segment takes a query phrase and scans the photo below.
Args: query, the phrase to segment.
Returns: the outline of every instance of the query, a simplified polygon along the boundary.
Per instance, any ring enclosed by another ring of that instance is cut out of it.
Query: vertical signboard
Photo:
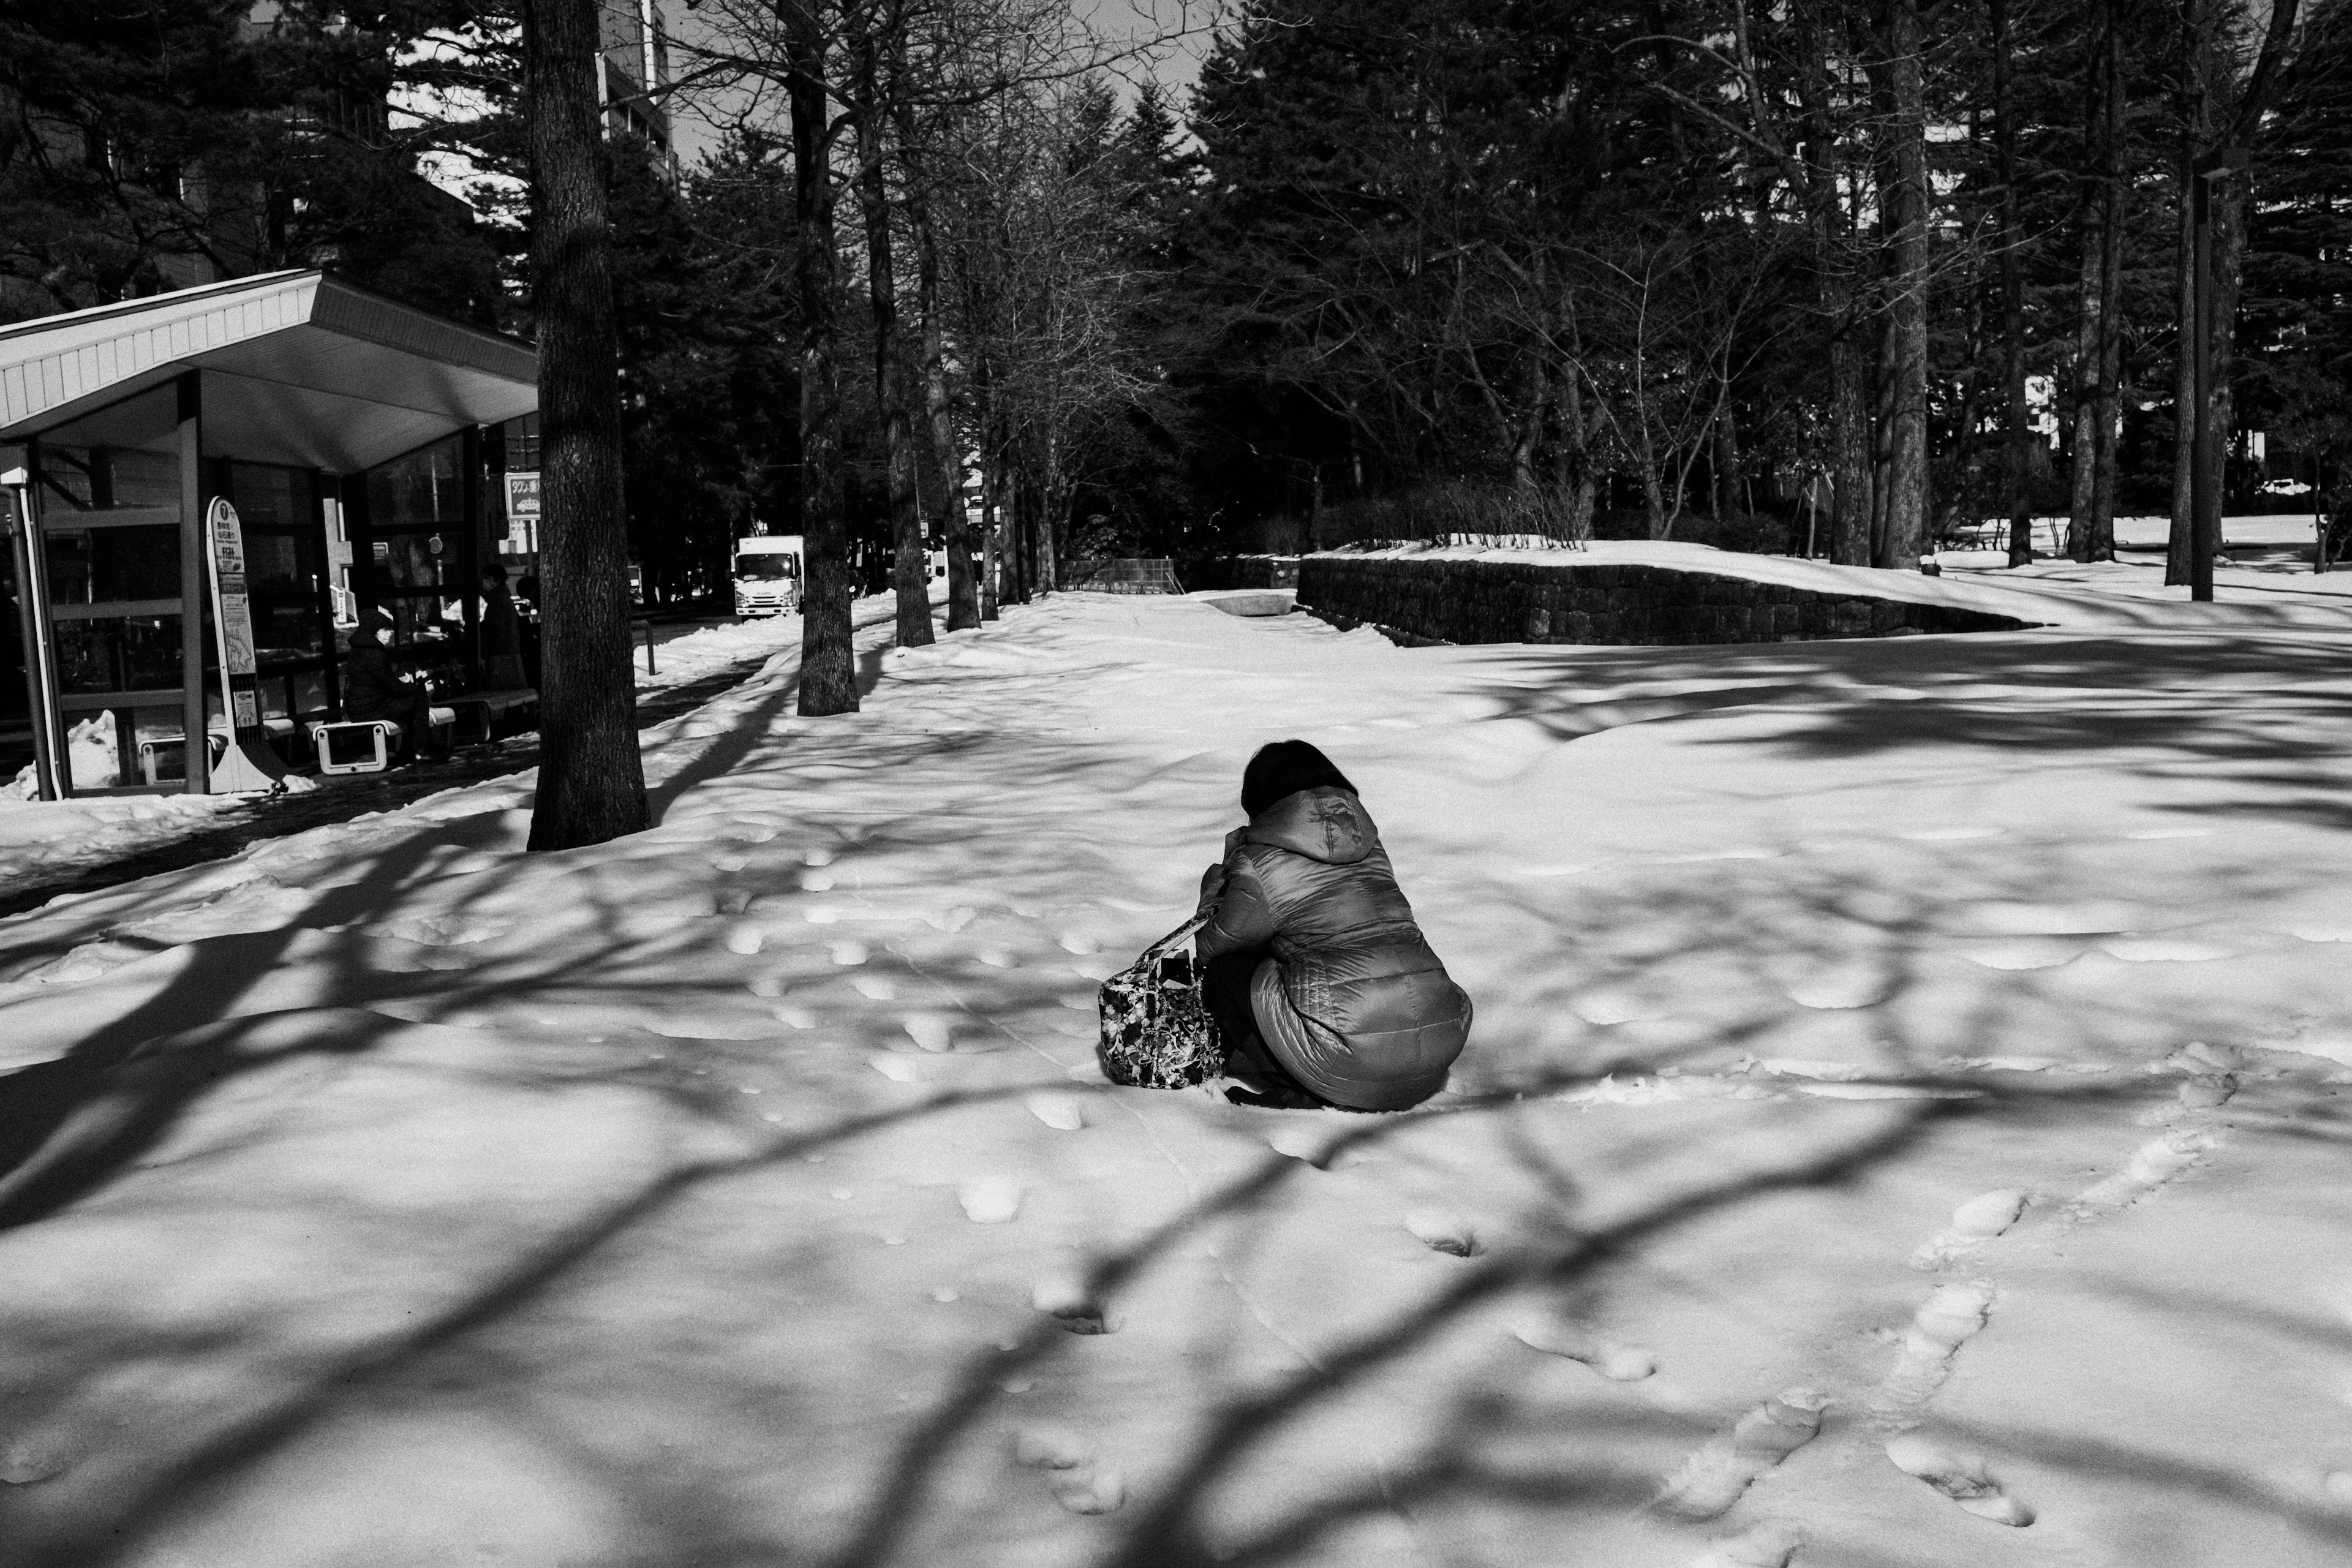
[[[240,524],[236,509],[225,497],[213,500],[205,515],[206,558],[212,579],[215,632],[227,736],[223,756],[209,776],[210,792],[216,794],[274,790],[282,786],[285,771],[260,731],[257,667]]]
[[[536,554],[538,542],[537,536],[541,511],[540,485],[541,476],[537,471],[511,471],[505,474],[507,531],[504,552],[509,554]]]
[[[215,627],[226,707],[233,733],[258,727],[255,651],[239,518],[233,505],[224,497],[212,501],[206,521],[216,608]]]

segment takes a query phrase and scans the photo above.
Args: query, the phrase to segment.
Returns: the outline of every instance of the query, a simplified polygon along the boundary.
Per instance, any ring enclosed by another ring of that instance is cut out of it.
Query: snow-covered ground
[[[209,826],[247,803],[235,796],[79,796],[65,802],[41,803],[28,764],[12,783],[0,788],[0,887],[47,881],[75,870],[132,856]],[[802,624],[797,616],[740,622],[720,621],[656,625],[650,658],[642,630],[635,640],[636,687],[640,697],[701,679],[739,663],[769,658],[798,644]],[[76,725],[72,737],[75,777],[86,786],[112,783],[116,768],[112,714],[103,712]],[[891,602],[886,595],[860,602],[856,614],[860,621],[887,617]],[[298,788],[312,782],[298,775]]]
[[[822,721],[791,715],[792,656],[647,740],[659,826],[591,850],[526,856],[527,774],[0,922],[1,1125],[26,1161],[0,1178],[0,1534],[25,1565],[1196,1564],[2154,1568],[2341,1563],[2352,1539],[2352,1191],[2344,1179],[2352,1071],[2352,629],[2204,625],[1717,648],[1400,647],[1301,617],[1235,618],[1192,601],[1068,595],[914,652],[862,631],[865,711]],[[1095,982],[1183,916],[1256,744],[1290,734],[1323,744],[1361,786],[1429,935],[1480,1009],[1453,1089],[1403,1117],[1266,1111],[1102,1084],[1091,1060]]]

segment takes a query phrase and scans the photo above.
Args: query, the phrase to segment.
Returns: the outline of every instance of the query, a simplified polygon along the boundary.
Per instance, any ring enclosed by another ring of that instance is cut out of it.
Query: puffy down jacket
[[[1465,1043],[1472,1009],[1418,929],[1372,820],[1353,793],[1320,786],[1284,796],[1230,837],[1213,916],[1195,942],[1201,960],[1268,946],[1279,965],[1284,992],[1320,1047],[1307,1063],[1287,1063],[1307,1087],[1338,1103],[1376,1108],[1417,1100],[1436,1089]]]

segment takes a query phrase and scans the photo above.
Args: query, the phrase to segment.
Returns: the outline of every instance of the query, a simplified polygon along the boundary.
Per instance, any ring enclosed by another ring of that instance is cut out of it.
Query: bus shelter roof
[[[468,426],[496,423],[528,414],[536,408],[536,354],[529,344],[394,301],[312,268],[251,277],[0,327],[0,443],[40,437],[92,445],[149,445],[145,419],[110,434],[106,410],[191,370],[202,372],[203,449],[206,455],[354,473]]]

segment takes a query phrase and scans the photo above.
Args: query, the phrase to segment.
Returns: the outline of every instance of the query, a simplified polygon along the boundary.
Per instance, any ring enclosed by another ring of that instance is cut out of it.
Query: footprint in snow
[[[1125,1481],[1117,1470],[1098,1465],[1093,1445],[1065,1427],[1034,1427],[1014,1434],[1012,1451],[1017,1463],[1040,1472],[1049,1494],[1067,1510],[1080,1515],[1098,1515],[1116,1511],[1125,1501]]]
[[[1654,1353],[1612,1341],[1547,1313],[1530,1312],[1510,1326],[1510,1333],[1522,1343],[1539,1352],[1583,1363],[1611,1381],[1635,1382],[1651,1377],[1658,1367]]]
[[[828,952],[832,962],[838,966],[856,966],[866,963],[870,953],[866,944],[855,941],[840,941],[828,944]]]
[[[1958,1504],[1966,1511],[2007,1526],[2021,1528],[2032,1524],[2036,1516],[2032,1507],[2007,1493],[1991,1474],[1982,1456],[1956,1450],[1924,1434],[1912,1431],[1892,1439],[1885,1445],[1885,1453],[1897,1468],[1925,1482]]]
[[[1765,1400],[1696,1451],[1664,1487],[1652,1507],[1668,1516],[1696,1522],[1715,1518],[1728,1510],[1759,1475],[1778,1465],[1819,1433],[1826,1396],[1799,1386]]]
[[[22,1436],[0,1447],[0,1482],[14,1486],[30,1485],[55,1478],[71,1468],[81,1456],[77,1447],[63,1436]]]
[[[1711,1542],[1708,1551],[1694,1562],[1692,1568],[1787,1568],[1799,1546],[1802,1544],[1802,1539],[1786,1526],[1764,1523],[1733,1537]]]
[[[1907,1411],[1929,1399],[1948,1377],[1958,1350],[1986,1325],[1994,1298],[1992,1288],[1982,1281],[1938,1285],[1917,1310],[1903,1335],[1897,1363],[1870,1399],[1873,1409],[1887,1415]]]
[[[1358,1161],[1358,1156],[1335,1151],[1336,1136],[1312,1120],[1289,1118],[1267,1135],[1265,1142],[1272,1151],[1324,1171],[1343,1169]]]
[[[967,1218],[974,1224],[991,1225],[1007,1223],[1018,1214],[1024,1194],[1021,1184],[1006,1176],[984,1176],[965,1181],[957,1187],[957,1199]]]
[[[1006,969],[1016,967],[1018,963],[1017,958],[1008,951],[997,946],[980,949],[975,954],[978,961],[992,967]]]
[[[885,976],[874,974],[862,974],[853,978],[851,983],[854,988],[869,999],[880,1001],[894,1000],[898,993],[895,982]]]
[[[2176,1088],[2176,1100],[2181,1109],[2193,1111],[2218,1109],[2234,1096],[2240,1084],[2236,1075],[2228,1073],[2197,1074],[2183,1079]]]
[[[1948,1226],[1916,1250],[1910,1260],[1912,1268],[1927,1271],[1942,1268],[1984,1243],[2005,1233],[2019,1219],[2031,1195],[2025,1188],[1999,1189],[1969,1200],[1954,1210]]]
[[[1039,1281],[1034,1289],[1032,1300],[1034,1310],[1055,1319],[1065,1331],[1084,1337],[1115,1332],[1118,1324],[1106,1306],[1090,1295],[1083,1282],[1067,1277],[1054,1277]]]
[[[1037,1092],[1025,1096],[1024,1104],[1030,1113],[1047,1127],[1059,1131],[1072,1131],[1084,1129],[1086,1123],[1081,1104],[1076,1096],[1051,1092]]]
[[[2199,1163],[2218,1142],[2212,1134],[2194,1128],[2171,1131],[2138,1147],[2127,1159],[2123,1169],[2087,1188],[2068,1204],[2069,1213],[2076,1219],[2094,1218],[2126,1207],[2164,1188]]]
[[[1409,1211],[1402,1218],[1403,1226],[1425,1246],[1434,1251],[1455,1257],[1466,1258],[1477,1255],[1484,1248],[1467,1219],[1451,1211],[1433,1207],[1421,1207]]]
[[[909,1038],[922,1050],[935,1054],[950,1052],[954,1047],[950,1021],[945,1016],[934,1014],[914,1014],[902,1018],[902,1027]]]
[[[1082,933],[1064,933],[1056,939],[1058,945],[1070,953],[1082,956],[1094,954],[1101,952],[1101,943],[1092,936]]]

